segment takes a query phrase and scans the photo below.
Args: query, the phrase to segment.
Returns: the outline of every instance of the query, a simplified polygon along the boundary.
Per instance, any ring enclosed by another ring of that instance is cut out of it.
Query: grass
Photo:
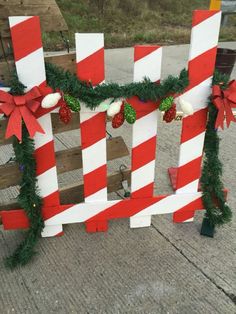
[[[69,40],[71,47],[74,47],[74,32],[105,32],[105,44],[106,48],[122,47],[148,43],[162,44],[180,44],[189,43],[191,26],[192,11],[196,9],[207,9],[209,5],[209,0],[164,0],[160,1],[156,0],[56,0],[59,6],[69,28],[69,32],[64,32],[64,36]],[[59,33],[53,33],[47,33],[43,34],[44,47],[48,50],[60,50],[65,47]],[[220,41],[231,41],[236,40],[236,16],[230,16],[227,27],[221,28]]]

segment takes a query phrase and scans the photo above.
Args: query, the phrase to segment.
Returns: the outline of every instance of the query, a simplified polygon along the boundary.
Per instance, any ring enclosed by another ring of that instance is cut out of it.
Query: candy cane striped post
[[[191,36],[191,41],[189,59],[189,77],[190,83],[188,89],[181,97],[192,104],[195,111],[193,115],[183,118],[178,170],[177,173],[176,190],[176,194],[197,192],[199,185],[199,179],[201,175],[201,167],[207,117],[207,101],[211,91],[212,76],[214,71],[221,16],[221,12],[217,11],[194,11]],[[173,218],[175,222],[185,222],[192,221],[194,216],[194,211],[190,212],[180,212],[174,214]]]
[[[39,17],[29,17],[24,16],[20,17],[9,17],[9,21],[12,39],[14,54],[16,68],[20,81],[29,89],[35,86],[40,86],[42,87],[46,85],[46,80],[43,51],[41,39],[40,24]],[[34,138],[35,142],[35,155],[37,167],[36,171],[40,193],[43,199],[43,206],[55,206],[60,205],[58,186],[54,145],[50,113],[48,113],[38,119],[39,122],[46,134],[41,134],[37,133]],[[62,224],[55,224],[44,228],[42,235],[44,237],[61,235],[63,231]]]
[[[105,112],[92,112],[85,108],[82,108],[80,115],[80,121],[82,154],[83,166],[84,188],[85,203],[89,202],[106,201],[107,199],[107,169],[106,146],[106,116]],[[88,82],[95,86],[103,82],[104,82],[104,34],[86,34],[76,33],[76,49],[77,71],[77,75],[80,79]],[[108,230],[108,224],[106,220],[100,221],[93,221],[86,223],[86,230],[89,232],[104,231]]]
[[[145,103],[141,101],[136,97],[134,97],[129,101],[137,111],[137,120],[133,126],[132,139],[132,150],[131,183],[131,198],[145,198],[153,196],[155,170],[157,123],[157,104],[150,102]],[[142,81],[146,76],[153,82],[157,82],[160,80],[161,70],[162,48],[158,46],[135,46],[134,53],[134,82]],[[151,226],[151,216],[148,215],[144,217],[130,217],[130,227],[133,228]]]

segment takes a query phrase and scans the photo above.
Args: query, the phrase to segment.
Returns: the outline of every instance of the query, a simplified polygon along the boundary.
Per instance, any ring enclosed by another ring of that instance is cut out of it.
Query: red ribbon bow
[[[228,128],[231,122],[236,122],[236,120],[233,114],[232,109],[232,108],[236,108],[236,81],[234,80],[229,83],[229,84],[227,89],[223,90],[222,91],[219,85],[214,85],[212,89],[212,93],[213,97],[212,101],[218,110],[218,113],[215,125],[215,128],[222,127],[220,128],[224,129],[224,120],[226,117],[226,123]]]
[[[14,135],[21,141],[22,139],[22,118],[29,132],[31,139],[35,134],[36,132],[45,133],[34,115],[39,108],[41,103],[37,99],[42,96],[43,96],[40,91],[38,87],[34,87],[24,95],[20,96],[13,96],[6,92],[0,90],[0,110],[7,116],[9,116],[9,119],[5,136],[6,139]]]

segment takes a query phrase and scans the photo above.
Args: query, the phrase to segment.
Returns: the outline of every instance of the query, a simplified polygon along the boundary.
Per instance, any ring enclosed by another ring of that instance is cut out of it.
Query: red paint
[[[51,141],[47,143],[39,148],[35,150],[35,156],[37,165],[36,172],[37,176],[41,174],[55,166],[56,166],[56,161],[54,147],[54,141]]]
[[[150,162],[154,160],[155,160],[156,144],[156,135],[148,140],[133,148],[132,149],[132,171],[134,171],[140,168]]]
[[[141,59],[145,57],[154,51],[160,48],[160,46],[152,46],[146,45],[148,46],[140,45],[136,45],[134,48],[134,62],[136,62]]]
[[[202,156],[199,157],[182,166],[178,167],[177,178],[176,185],[176,189],[179,189],[192,182],[200,178],[201,172],[201,166]]]
[[[192,115],[183,118],[182,121],[181,143],[187,142],[189,140],[199,135],[204,132],[205,132],[207,119],[208,108],[204,108],[197,111]]]
[[[177,222],[182,222],[186,220],[194,217],[195,210],[201,210],[204,209],[204,208],[201,197],[196,200],[188,204],[182,208],[176,211],[173,215],[173,221],[179,223]],[[192,210],[193,208],[194,210]]]
[[[126,101],[132,105],[132,106],[136,111],[136,119],[139,119],[147,115],[158,108],[159,104],[159,102],[157,102],[145,101],[145,102],[140,100],[137,96],[134,96],[134,97],[126,99]]]
[[[212,16],[218,13],[220,11],[216,10],[195,10],[194,12],[193,10],[193,14],[192,27],[193,27],[197,25],[206,20]]]
[[[81,141],[82,149],[84,149],[96,143],[101,140],[101,139],[106,138],[106,113],[102,112],[98,113],[89,119],[86,120],[80,124],[81,132]]]
[[[106,164],[84,175],[84,196],[85,198],[93,194],[106,187],[107,185],[107,168]]]
[[[104,67],[104,48],[102,48],[91,55],[88,56],[88,57],[77,63],[77,75],[80,80],[84,81],[89,82],[94,86],[98,85],[99,84],[103,81],[105,76]]]
[[[145,198],[150,197],[148,198],[152,197],[154,188],[154,182],[153,182],[149,184],[144,187],[133,192],[132,191],[131,197],[134,198]]]
[[[25,21],[19,23],[12,27],[11,28],[11,34],[14,53],[14,57],[15,61],[18,61],[23,58],[27,56],[42,47],[41,35],[40,28],[40,24],[39,17],[37,16],[33,16],[35,17],[30,18]]]
[[[189,87],[186,89],[188,90],[198,85],[205,80],[212,76],[214,71],[216,57],[217,47],[213,47],[213,48],[208,50],[202,54],[189,61],[188,68],[189,74],[189,78],[190,82],[189,83]]]

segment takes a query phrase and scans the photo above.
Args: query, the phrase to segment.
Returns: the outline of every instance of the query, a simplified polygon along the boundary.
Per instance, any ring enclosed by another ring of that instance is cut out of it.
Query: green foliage
[[[67,72],[60,68],[52,64],[47,63],[46,66],[47,81],[49,86],[53,88],[54,90],[59,89],[65,93],[77,98],[86,103],[89,108],[92,109],[96,108],[101,102],[108,98],[129,98],[133,96],[137,96],[143,100],[150,100],[155,102],[163,98],[170,93],[181,93],[188,85],[188,74],[186,70],[182,70],[179,77],[170,76],[160,84],[154,83],[147,79],[142,82],[136,83],[132,83],[124,85],[120,85],[115,83],[105,84],[101,84],[94,88],[85,82],[78,80],[76,76],[67,71]]]
[[[230,221],[232,216],[232,213],[230,208],[225,200],[222,181],[221,182],[222,170],[222,164],[219,159],[219,142],[220,142],[217,130],[215,130],[215,122],[217,117],[218,111],[214,105],[210,100],[209,103],[209,113],[206,133],[204,147],[204,152],[205,154],[201,179],[201,186],[203,193],[202,199],[206,210],[206,216],[212,226],[221,225]],[[218,72],[215,72],[213,84],[224,83],[221,86],[223,89],[227,87],[228,77]]]
[[[69,38],[72,47],[74,47],[74,32],[105,32],[105,43],[106,47],[125,47],[137,44],[151,43],[160,44],[189,43],[191,26],[192,11],[198,9],[209,9],[209,0],[180,0],[176,1],[170,0],[159,1],[155,0],[79,0],[56,0],[69,27],[69,32],[64,34]],[[44,35],[44,48],[51,50],[59,50],[64,47],[61,39],[57,32]],[[228,40],[235,40],[236,34],[235,21],[233,16],[229,16],[229,22],[226,27],[222,28],[221,39]]]
[[[18,138],[14,137],[13,146],[16,160],[22,172],[22,176],[20,184],[20,190],[18,198],[18,201],[20,205],[25,211],[30,223],[30,227],[26,233],[25,238],[12,255],[6,259],[5,263],[10,268],[14,268],[19,265],[26,265],[35,253],[34,248],[40,236],[44,226],[43,220],[41,216],[41,198],[38,193],[37,189],[36,166],[34,155],[34,140],[30,138],[26,125],[22,124],[22,142],[18,142]],[[10,93],[14,95],[24,95],[24,85],[19,82],[16,74],[14,74],[11,82],[12,84]]]
[[[36,168],[36,164],[34,156],[34,141],[29,136],[27,128],[23,124],[22,131],[22,142],[21,144],[15,136],[14,139],[13,146],[17,163],[19,164],[22,170],[22,176],[20,184],[20,192],[18,197],[18,201],[20,205],[25,211],[30,223],[30,227],[26,233],[25,238],[12,255],[6,259],[6,264],[9,268],[13,268],[19,265],[26,265],[35,253],[34,248],[40,236],[44,226],[43,220],[41,216],[41,198],[38,193],[37,188]]]

